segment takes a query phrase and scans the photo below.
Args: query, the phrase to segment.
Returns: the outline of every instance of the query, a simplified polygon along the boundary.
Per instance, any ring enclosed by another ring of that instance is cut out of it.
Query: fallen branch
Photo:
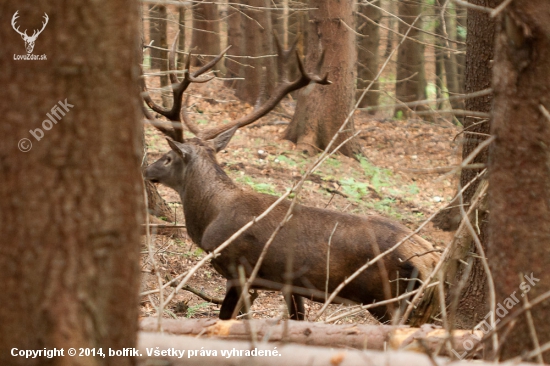
[[[179,335],[198,336],[210,338],[245,341],[251,339],[248,325],[252,325],[256,332],[258,339],[269,342],[285,342],[326,347],[378,350],[385,350],[388,346],[392,349],[404,349],[424,353],[425,346],[430,353],[435,353],[441,348],[446,336],[445,330],[431,325],[426,325],[419,328],[410,328],[406,326],[372,325],[338,325],[287,320],[283,321],[275,319],[235,320],[222,321],[215,319],[163,319],[163,332]],[[467,341],[477,342],[483,335],[480,330],[473,334],[468,330],[453,331],[453,343],[458,354],[465,352],[464,344],[471,344]],[[157,319],[150,317],[142,320],[139,327],[143,331],[154,331],[157,327]],[[287,330],[285,335],[285,321]]]
[[[137,365],[163,364],[174,366],[183,365],[187,366],[194,365],[206,366],[245,365],[259,364],[267,366],[277,366],[282,365],[349,366],[363,365],[378,366],[399,365],[416,366],[451,365],[458,366],[473,365],[469,362],[451,362],[447,359],[440,357],[431,358],[424,354],[402,351],[392,351],[388,352],[332,349],[294,344],[278,345],[271,343],[259,343],[257,348],[251,347],[249,342],[208,339],[144,332],[140,332],[138,336],[138,350]],[[481,362],[476,362],[475,366],[489,366],[495,363]],[[532,364],[518,363],[514,366],[527,366]]]

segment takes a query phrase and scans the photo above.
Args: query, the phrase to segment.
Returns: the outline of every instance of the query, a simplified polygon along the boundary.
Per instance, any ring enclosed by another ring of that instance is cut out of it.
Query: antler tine
[[[181,110],[181,116],[184,123],[191,133],[192,133],[197,136],[201,135],[200,134],[200,130],[197,124],[194,123],[189,117],[187,113],[187,109],[189,100],[189,94],[186,99],[184,107]]]
[[[269,99],[258,108],[255,108],[253,112],[226,125],[214,127],[201,133],[200,137],[204,139],[211,139],[232,128],[236,127],[240,128],[252,123],[270,112],[287,94],[313,83],[324,85],[328,85],[332,83],[328,79],[328,73],[322,78],[317,75],[313,75],[306,72],[298,50],[295,51],[300,72],[300,76],[295,81],[282,83],[278,85],[271,95]]]
[[[182,98],[185,91],[192,82],[207,82],[213,78],[198,79],[195,77],[199,76],[210,69],[222,58],[229,47],[225,49],[222,53],[198,70],[191,74],[190,69],[191,54],[187,57],[184,74],[184,79],[180,82],[175,72],[175,51],[179,30],[172,44],[168,59],[170,72],[169,73],[172,84],[173,104],[171,108],[165,108],[155,103],[147,92],[145,82],[142,77],[143,98],[146,104],[154,111],[160,114],[173,122],[171,125],[171,129],[167,127],[160,121],[155,120],[148,111],[145,115],[157,129],[167,136],[178,142],[184,142],[182,119],[191,132],[196,135],[200,132],[196,126],[187,117],[187,115],[181,113],[182,109]]]
[[[217,56],[212,60],[197,70],[192,74],[192,77],[195,78],[210,70],[226,53],[231,47],[231,45],[230,45],[225,49]]]
[[[301,74],[300,79],[304,79],[305,80],[309,83],[310,82],[314,82],[321,85],[328,85],[332,84],[332,82],[328,80],[328,71],[323,78],[315,74],[315,75],[310,74],[306,71],[304,66],[300,55],[298,50],[296,50],[296,56],[298,64],[298,68],[299,68]],[[320,59],[324,60],[324,50],[321,55]]]
[[[178,39],[180,33],[179,29],[176,34],[170,49],[168,60],[168,67],[170,71],[169,74],[170,80],[172,84],[176,84],[180,82],[175,71],[176,69],[175,61],[176,47]]]

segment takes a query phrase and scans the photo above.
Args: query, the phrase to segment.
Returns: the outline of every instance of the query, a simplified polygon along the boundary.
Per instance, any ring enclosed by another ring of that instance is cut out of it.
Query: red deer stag
[[[216,153],[227,146],[236,129],[251,123],[267,113],[288,93],[312,83],[329,84],[327,78],[307,73],[298,55],[297,60],[301,75],[293,82],[285,81],[279,84],[268,100],[249,115],[217,128],[202,132],[184,116],[184,122],[197,137],[184,140],[180,113],[182,94],[191,82],[202,81],[195,79],[214,65],[222,55],[190,75],[188,58],[183,81],[179,81],[174,73],[170,75],[173,85],[174,106],[169,110],[158,106],[145,94],[145,101],[151,109],[172,121],[171,127],[159,124],[154,124],[170,138],[168,142],[172,150],[146,169],[143,176],[150,181],[163,184],[178,192],[182,201],[188,234],[197,245],[207,252],[211,252],[243,226],[266,210],[277,198],[270,195],[243,191],[225,173],[216,160]],[[332,292],[337,286],[378,253],[387,250],[412,233],[408,228],[387,218],[379,216],[360,216],[296,204],[291,218],[280,231],[269,248],[252,287],[281,291],[284,285],[291,285],[290,293],[285,296],[291,318],[304,320],[303,295],[319,302],[325,300],[324,291],[328,279],[328,291]],[[389,290],[394,296],[405,292],[411,279],[425,279],[439,259],[431,244],[417,235],[413,235],[405,243],[384,258],[385,273],[377,266],[368,268],[341,290],[339,301],[366,304],[387,299]],[[248,276],[256,263],[265,244],[288,210],[290,202],[286,199],[262,220],[253,225],[212,261],[214,268],[227,279],[227,292],[220,310],[220,320],[233,317],[240,295],[240,285],[237,267],[242,265]],[[386,307],[380,306],[370,312],[382,320],[390,318]],[[277,45],[281,59],[288,59],[293,50],[284,51]],[[169,58],[170,70],[174,69],[174,44]],[[327,256],[329,239],[331,243],[329,269],[327,274]],[[391,285],[386,283],[388,279],[393,281]]]

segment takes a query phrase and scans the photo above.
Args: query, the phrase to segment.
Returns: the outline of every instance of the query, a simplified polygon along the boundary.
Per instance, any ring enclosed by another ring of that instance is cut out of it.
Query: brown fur
[[[291,219],[278,234],[269,249],[259,272],[255,287],[280,290],[280,285],[267,285],[265,279],[275,284],[284,284],[289,282],[298,288],[319,290],[307,297],[317,301],[324,301],[324,296],[319,296],[319,292],[325,289],[328,242],[334,227],[338,224],[331,241],[330,257],[329,292],[333,291],[338,285],[368,261],[375,257],[373,247],[378,246],[381,253],[397,243],[411,232],[408,228],[385,217],[352,215],[324,209],[296,205]],[[213,140],[214,148],[195,138],[182,144],[170,142],[173,150],[146,169],[145,176],[149,180],[162,183],[178,191],[182,200],[188,233],[194,242],[207,252],[212,251],[244,225],[262,213],[275,201],[276,197],[258,193],[244,192],[232,182],[217,163],[214,152],[226,146],[234,131],[230,131]],[[220,312],[220,319],[230,318],[237,304],[239,294],[237,268],[241,264],[250,273],[268,239],[287,212],[290,202],[284,200],[265,218],[251,227],[211,262],[214,268],[228,280],[228,290]],[[414,234],[410,239],[383,259],[388,277],[394,281],[397,277],[410,279],[414,269],[418,270],[420,279],[425,279],[439,260],[439,255],[433,252],[420,256],[413,255],[433,250],[433,245]],[[340,292],[339,297],[353,302],[365,304],[384,300],[384,286],[378,265],[372,265]],[[303,319],[303,302],[296,292],[286,301],[294,304],[288,308],[293,318]],[[370,312],[382,319],[388,318],[386,307],[377,307]],[[405,292],[408,282],[399,280],[399,295]],[[285,274],[288,260],[293,260],[292,273]],[[397,295],[396,282],[392,282],[390,286],[393,296]]]

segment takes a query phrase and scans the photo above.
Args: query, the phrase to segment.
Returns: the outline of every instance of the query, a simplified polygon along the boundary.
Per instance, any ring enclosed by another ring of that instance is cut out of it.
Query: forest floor
[[[457,137],[461,129],[447,121],[429,122],[417,119],[401,120],[391,119],[391,110],[373,115],[357,111],[354,117],[355,128],[362,131],[359,138],[364,154],[358,161],[341,155],[335,155],[323,164],[306,182],[298,198],[301,204],[363,215],[376,214],[392,218],[414,230],[433,213],[449,203],[456,189],[457,176],[433,167],[449,167],[460,163],[460,145]],[[316,159],[296,150],[294,144],[282,138],[295,108],[295,99],[287,96],[276,110],[253,124],[237,131],[227,148],[216,156],[228,175],[244,189],[280,196],[296,182]],[[225,123],[249,113],[253,107],[237,100],[231,89],[224,87],[222,81],[214,80],[205,84],[193,84],[189,90],[191,94],[189,115],[201,126]],[[188,270],[206,254],[184,234],[177,237],[154,235],[153,248],[161,277],[166,281]],[[165,317],[188,318],[217,317],[220,306],[207,302],[187,291],[180,291],[165,310]],[[282,294],[271,291],[259,291],[259,296],[251,308],[253,318],[274,318],[287,316]],[[207,263],[192,277],[188,285],[215,297],[224,298],[226,281]],[[146,126],[147,164],[154,162],[169,149],[163,136],[151,126]],[[149,260],[148,250],[144,238],[142,249],[142,291],[158,288],[157,277]],[[446,245],[452,236],[435,228],[430,222],[419,234],[439,247]],[[178,223],[184,223],[179,195],[172,190],[159,185],[157,189],[175,211]],[[154,316],[158,305],[158,294],[141,297],[141,317]],[[367,312],[343,319],[337,323],[377,323]],[[320,308],[321,304],[306,300],[306,312],[313,313]],[[345,306],[331,305],[325,315],[341,311]]]

